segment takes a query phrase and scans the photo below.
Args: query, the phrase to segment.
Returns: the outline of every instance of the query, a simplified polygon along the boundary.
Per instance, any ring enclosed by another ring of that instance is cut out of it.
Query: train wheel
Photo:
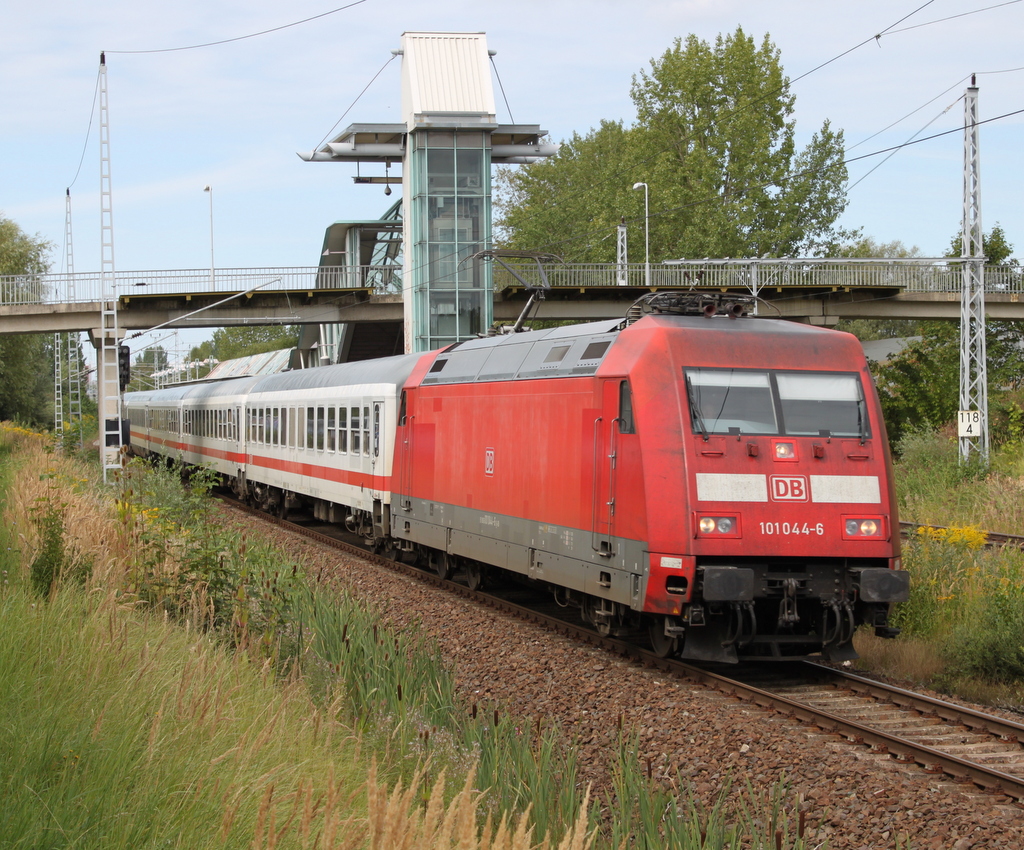
[[[466,562],[465,571],[466,583],[470,590],[475,591],[480,590],[484,583],[484,573],[482,565],[478,562],[472,561]]]
[[[379,538],[375,539],[372,545],[372,551],[388,560],[396,560],[397,549],[392,538]]]
[[[665,634],[665,617],[654,617],[649,621],[648,628],[649,639],[655,654],[661,658],[666,658],[676,654],[678,647],[678,639]]]
[[[448,553],[439,552],[430,554],[430,563],[434,571],[442,580],[446,580],[450,579],[452,571],[452,558]]]

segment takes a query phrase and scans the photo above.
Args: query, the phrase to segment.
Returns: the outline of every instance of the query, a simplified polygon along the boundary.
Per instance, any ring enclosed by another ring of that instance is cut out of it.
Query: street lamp
[[[650,277],[649,238],[649,195],[648,184],[644,182],[637,182],[632,186],[633,190],[637,190],[642,187],[644,191],[645,209],[645,286],[649,289],[651,284]]]
[[[215,282],[214,271],[215,267],[214,260],[214,230],[213,207],[213,192],[211,184],[204,187],[204,192],[209,193],[209,198],[210,238],[210,287],[212,292],[215,288],[214,284]]]

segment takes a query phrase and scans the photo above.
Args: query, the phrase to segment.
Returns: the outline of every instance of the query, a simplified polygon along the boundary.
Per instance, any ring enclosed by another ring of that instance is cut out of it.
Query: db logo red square
[[[794,501],[805,502],[809,500],[809,491],[807,478],[803,476],[777,476],[770,476],[771,499],[775,501]]]

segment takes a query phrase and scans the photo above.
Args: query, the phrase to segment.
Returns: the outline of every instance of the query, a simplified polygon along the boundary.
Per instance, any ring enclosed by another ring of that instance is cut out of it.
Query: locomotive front
[[[658,428],[660,444],[644,446],[651,560],[645,611],[657,612],[650,631],[656,649],[700,660],[733,661],[743,657],[784,658],[818,654],[835,661],[857,657],[851,642],[856,628],[865,622],[883,636],[895,635],[888,621],[890,604],[905,600],[910,582],[900,567],[899,536],[886,435],[875,391],[858,341],[850,335],[779,321],[760,319],[650,317],[658,343],[646,346],[633,371],[636,396],[645,400],[637,418],[679,422],[679,428]]]

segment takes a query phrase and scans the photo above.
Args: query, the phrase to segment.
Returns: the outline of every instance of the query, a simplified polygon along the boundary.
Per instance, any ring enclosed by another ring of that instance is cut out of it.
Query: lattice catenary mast
[[[962,239],[963,281],[961,298],[960,409],[959,449],[961,462],[966,462],[974,456],[987,463],[989,454],[986,345],[985,332],[984,259],[982,235],[980,187],[980,165],[978,115],[978,89],[973,76],[965,95],[963,223]]]
[[[121,413],[118,356],[119,337],[117,321],[117,299],[114,268],[110,136],[107,79],[105,54],[101,52],[99,97],[100,103],[101,252],[100,298],[101,302],[101,326],[98,333],[97,366],[97,382],[99,409],[101,421],[101,452],[104,482],[108,482],[108,471],[120,468],[121,426]]]

